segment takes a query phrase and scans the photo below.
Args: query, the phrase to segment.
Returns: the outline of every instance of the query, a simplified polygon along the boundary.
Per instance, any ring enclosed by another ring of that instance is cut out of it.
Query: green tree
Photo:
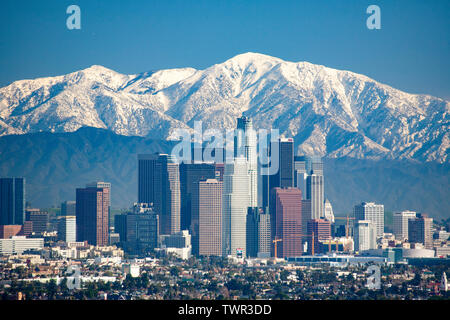
[[[54,300],[56,296],[58,289],[58,287],[55,280],[53,279],[52,279],[47,283],[46,288],[46,292],[50,300]]]

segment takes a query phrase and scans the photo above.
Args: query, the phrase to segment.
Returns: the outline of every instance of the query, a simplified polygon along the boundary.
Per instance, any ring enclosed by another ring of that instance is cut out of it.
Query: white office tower
[[[368,220],[358,220],[355,226],[354,237],[355,250],[360,252],[372,249],[376,249],[376,229],[375,225],[372,221]]]
[[[61,216],[59,217],[58,218],[58,240],[60,240],[66,242],[75,242],[76,240],[76,217],[74,216]]]
[[[242,117],[237,119],[237,126],[235,142],[235,157],[245,157],[247,161],[248,165],[249,180],[250,196],[250,207],[258,207],[258,170],[257,147],[257,137],[256,132],[253,127],[252,121],[249,117]]]
[[[324,205],[324,215],[325,219],[329,221],[330,223],[334,223],[335,221],[335,219],[332,206],[329,200],[327,198]]]
[[[231,255],[237,257],[246,257],[246,229],[247,209],[249,206],[250,195],[249,182],[249,176],[247,162],[244,157],[235,158],[233,162],[225,164],[225,168],[223,182],[223,238],[223,256]]]
[[[372,202],[364,202],[354,207],[354,215],[355,221],[362,220],[369,220],[374,222],[376,230],[376,236],[381,237],[384,232],[384,205],[380,204],[376,204]]]
[[[312,174],[307,176],[307,192],[306,199],[311,200],[311,219],[319,219],[324,216],[324,179],[323,175]]]
[[[407,240],[408,238],[408,221],[411,219],[415,219],[416,217],[416,212],[410,211],[405,211],[401,212],[398,212],[394,213],[393,218],[393,232],[397,240]]]

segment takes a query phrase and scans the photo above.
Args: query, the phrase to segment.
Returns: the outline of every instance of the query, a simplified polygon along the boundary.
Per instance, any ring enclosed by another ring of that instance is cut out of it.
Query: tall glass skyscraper
[[[225,164],[225,168],[223,186],[223,224],[222,233],[223,249],[222,251],[224,256],[230,255],[240,257],[246,257],[246,226],[247,212],[250,201],[250,195],[248,166],[246,158],[242,157],[237,157],[233,162]]]
[[[271,195],[271,190],[276,187],[285,188],[294,187],[294,140],[291,138],[280,138],[277,143],[279,147],[278,150],[279,152],[278,157],[279,165],[278,172],[275,174],[266,176],[262,176],[263,186],[262,185],[263,196],[262,203],[263,207],[270,207]],[[273,147],[271,143],[269,151],[270,157],[277,156],[272,154],[273,152]]]
[[[23,225],[25,220],[25,178],[0,178],[0,225]]]
[[[80,188],[76,189],[76,219],[77,241],[88,241],[89,244],[93,245],[104,246],[108,244],[109,238],[109,215],[110,193],[110,188],[106,187],[104,188],[89,187],[85,188]]]
[[[191,225],[192,205],[192,196],[194,189],[198,187],[195,184],[202,180],[208,179],[212,179],[216,178],[216,168],[214,164],[198,163],[180,163],[180,189],[181,191],[180,196],[181,200],[180,215],[180,230],[186,230],[190,229]]]
[[[258,171],[257,148],[257,139],[256,132],[253,127],[252,120],[249,118],[244,116],[237,119],[237,127],[234,145],[234,157],[245,157],[247,161],[249,177],[250,199],[250,207],[258,207]]]
[[[179,165],[171,155],[163,154],[138,154],[138,203],[153,203],[153,208],[160,217],[159,221],[160,225],[159,229],[161,234],[172,234],[180,231],[180,208],[181,204],[180,185],[180,176]]]
[[[301,190],[302,190],[303,194],[306,199],[311,200],[311,217],[308,219],[318,219],[325,216],[324,207],[324,187],[323,164],[321,157],[315,156],[295,156],[294,161],[294,174],[295,186]]]

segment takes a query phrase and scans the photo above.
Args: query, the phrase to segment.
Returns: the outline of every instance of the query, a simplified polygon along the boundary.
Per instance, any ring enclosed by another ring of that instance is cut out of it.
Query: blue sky
[[[410,93],[426,93],[450,100],[450,0],[418,1],[412,0],[366,1],[362,0],[256,1],[203,1],[135,0],[131,1],[103,0],[77,0],[21,1],[1,0],[0,8],[0,86],[4,86],[16,80],[64,74],[97,64],[128,74],[173,67],[192,67],[202,69],[248,51],[263,53],[291,61],[305,61],[364,74],[374,79]],[[76,3],[81,9],[81,30],[67,30],[66,25],[66,7]],[[366,7],[376,3],[381,9],[381,30],[369,30],[366,26]]]

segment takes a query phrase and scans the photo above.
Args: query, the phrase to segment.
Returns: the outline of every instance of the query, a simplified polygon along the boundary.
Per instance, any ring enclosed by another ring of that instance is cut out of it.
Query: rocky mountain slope
[[[346,157],[372,159],[411,159],[423,162],[432,161],[444,163],[449,161],[450,133],[450,102],[430,96],[408,94],[377,82],[365,76],[346,71],[337,70],[304,62],[289,62],[270,56],[254,53],[245,53],[203,70],[188,68],[164,70],[133,75],[124,75],[100,66],[95,66],[69,74],[55,77],[16,81],[0,90],[0,135],[21,134],[39,132],[72,132],[85,126],[108,129],[118,134],[132,136],[149,136],[160,139],[170,138],[175,128],[193,128],[195,121],[203,121],[205,128],[227,129],[235,127],[237,117],[243,114],[252,117],[256,128],[277,128],[287,136],[295,138],[299,153],[312,154],[336,158]]]

